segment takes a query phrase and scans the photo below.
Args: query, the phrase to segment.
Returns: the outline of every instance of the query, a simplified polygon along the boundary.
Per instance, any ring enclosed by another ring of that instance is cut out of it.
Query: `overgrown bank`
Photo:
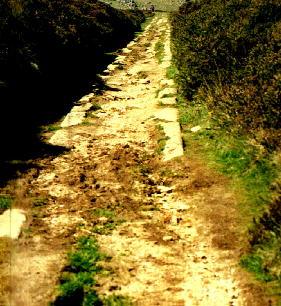
[[[224,173],[232,177],[234,187],[240,195],[241,203],[240,208],[245,220],[245,228],[248,227],[249,239],[248,253],[242,256],[241,263],[254,273],[257,279],[268,283],[269,294],[280,294],[281,275],[280,236],[281,231],[280,172],[280,116],[281,112],[280,99],[281,78],[280,69],[281,59],[280,54],[281,4],[276,0],[260,1],[256,0],[240,1],[203,1],[188,2],[181,7],[179,12],[172,15],[172,34],[174,63],[178,71],[176,78],[181,98],[177,99],[181,112],[180,120],[185,134],[185,145],[190,149],[199,147],[210,160],[215,162]]]
[[[145,15],[139,11],[123,11],[117,10],[101,2],[93,0],[50,1],[40,0],[5,0],[0,2],[0,80],[1,110],[7,119],[1,121],[1,130],[6,130],[3,136],[3,143],[7,142],[7,152],[6,157],[26,146],[26,135],[36,134],[35,127],[49,120],[58,120],[62,114],[66,113],[72,102],[86,92],[90,92],[92,84],[99,81],[96,75],[104,66],[112,61],[112,52],[124,46],[128,41],[134,37],[134,32],[139,29]],[[13,129],[17,131],[15,136],[7,127],[11,117],[13,117]],[[18,139],[18,144],[11,143],[10,138]]]

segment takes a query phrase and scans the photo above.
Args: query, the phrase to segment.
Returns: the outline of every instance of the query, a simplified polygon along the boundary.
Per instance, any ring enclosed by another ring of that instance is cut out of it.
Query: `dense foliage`
[[[203,0],[196,2],[188,2],[180,8],[180,13],[173,16],[173,51],[176,65],[179,69],[178,82],[182,92],[186,98],[191,99],[194,94],[199,94],[203,99],[208,101],[208,110],[214,112],[220,126],[243,133],[249,134],[269,150],[277,148],[280,143],[280,122],[281,108],[280,99],[281,77],[280,69],[281,61],[280,45],[281,33],[281,3],[277,0],[250,0],[210,1]]]
[[[143,16],[139,11],[120,12],[105,4],[95,0],[71,0],[67,1],[49,0],[29,0],[21,1],[3,0],[0,5],[0,10],[2,14],[2,31],[3,39],[1,39],[3,53],[9,45],[9,59],[11,64],[8,71],[4,68],[6,63],[2,57],[0,79],[5,79],[13,82],[24,77],[28,74],[45,75],[60,77],[79,72],[84,72],[86,67],[96,68],[99,63],[99,59],[104,52],[108,52],[121,46],[127,40],[132,37],[134,31],[138,29]]]
[[[38,156],[42,146],[37,138],[38,126],[59,120],[64,114],[68,112],[74,102],[82,96],[90,92],[93,84],[99,82],[97,75],[113,60],[113,52],[126,45],[134,36],[134,32],[140,29],[144,16],[142,12],[136,10],[126,11],[117,10],[106,4],[95,0],[0,0],[0,95],[1,111],[4,115],[0,122],[1,146],[6,149],[0,151],[0,164],[2,159],[20,159]]]

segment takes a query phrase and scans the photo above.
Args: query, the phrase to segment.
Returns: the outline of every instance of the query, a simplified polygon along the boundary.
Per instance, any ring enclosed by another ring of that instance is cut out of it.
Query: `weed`
[[[84,120],[84,122],[83,120],[81,124],[87,126],[94,125],[94,123],[90,121],[86,120]]]
[[[151,42],[147,42],[142,45],[145,47],[150,47],[151,46]]]
[[[98,245],[95,239],[87,237],[82,237],[78,243],[77,250],[68,254],[69,265],[67,266],[60,279],[60,285],[58,288],[59,293],[55,301],[52,305],[58,306],[75,305],[81,305],[85,306],[96,305],[101,305],[102,303],[96,292],[93,288],[93,286],[96,282],[94,277],[102,269],[98,262],[106,258],[106,256],[100,252]]]

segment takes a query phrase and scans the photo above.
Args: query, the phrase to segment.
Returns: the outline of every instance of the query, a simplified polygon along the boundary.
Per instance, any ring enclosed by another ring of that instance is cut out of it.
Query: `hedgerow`
[[[180,106],[182,115],[186,118],[195,115],[195,119],[209,127],[193,137],[209,143],[203,148],[208,147],[213,157],[225,174],[233,177],[240,182],[240,192],[246,194],[246,201],[240,204],[246,206],[243,211],[250,211],[249,234],[249,246],[248,253],[241,257],[241,263],[249,270],[253,272],[258,280],[270,282],[275,289],[269,294],[281,294],[281,250],[280,246],[281,226],[280,213],[281,209],[280,192],[280,152],[281,136],[280,129],[281,105],[280,101],[281,77],[281,3],[277,0],[202,0],[198,1],[187,1],[178,12],[171,15],[173,60],[177,70],[176,79],[182,102]],[[204,118],[197,115],[199,110],[204,110]],[[192,135],[189,135],[189,143],[192,139]]]
[[[172,17],[173,30],[172,35],[174,60],[179,71],[177,80],[182,94],[188,99],[199,93],[202,98],[208,100],[208,109],[216,114],[220,127],[239,130],[237,132],[249,134],[269,150],[275,149],[281,144],[279,135],[281,109],[280,100],[281,78],[280,70],[281,60],[280,52],[281,24],[281,4],[279,0],[215,1],[207,1],[203,0],[194,3],[188,2],[180,8],[180,12]]]
[[[101,55],[120,47],[133,36],[133,32],[137,30],[144,18],[142,13],[138,11],[120,11],[96,0],[72,0],[66,1],[48,0],[4,0],[1,4],[1,9],[5,14],[4,18],[9,20],[8,34],[9,42],[5,41],[9,47],[10,61],[9,71],[1,71],[1,76],[12,82],[29,74],[36,74],[36,78],[42,75],[61,77],[76,73],[84,73],[87,68],[95,69],[99,66]]]

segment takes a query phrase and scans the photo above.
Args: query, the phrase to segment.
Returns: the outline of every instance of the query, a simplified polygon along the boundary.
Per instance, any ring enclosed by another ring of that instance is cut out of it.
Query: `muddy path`
[[[117,65],[110,66],[104,78],[108,88],[100,95],[90,95],[81,100],[75,113],[65,119],[62,128],[46,137],[51,144],[65,147],[66,151],[58,156],[34,161],[38,165],[6,189],[17,193],[16,207],[24,208],[27,218],[20,239],[9,243],[11,251],[9,261],[2,275],[2,281],[6,283],[6,305],[39,306],[46,305],[55,298],[55,290],[60,272],[66,262],[66,253],[81,235],[92,235],[96,237],[103,251],[112,256],[112,261],[103,264],[111,271],[109,276],[99,277],[96,289],[101,296],[122,295],[130,297],[136,305],[265,305],[256,286],[238,266],[238,260],[244,240],[237,233],[238,215],[233,194],[227,189],[227,181],[217,173],[210,172],[198,159],[182,156],[179,145],[170,143],[164,133],[168,130],[167,126],[177,126],[174,120],[175,114],[170,95],[159,98],[159,89],[173,88],[172,82],[166,79],[166,68],[170,59],[169,42],[170,29],[166,16],[159,16],[154,18],[144,33],[120,52]],[[161,37],[165,43],[165,55],[161,65],[155,56],[155,46]],[[82,109],[87,110],[87,117],[85,120]],[[162,143],[171,147],[162,150]]]

